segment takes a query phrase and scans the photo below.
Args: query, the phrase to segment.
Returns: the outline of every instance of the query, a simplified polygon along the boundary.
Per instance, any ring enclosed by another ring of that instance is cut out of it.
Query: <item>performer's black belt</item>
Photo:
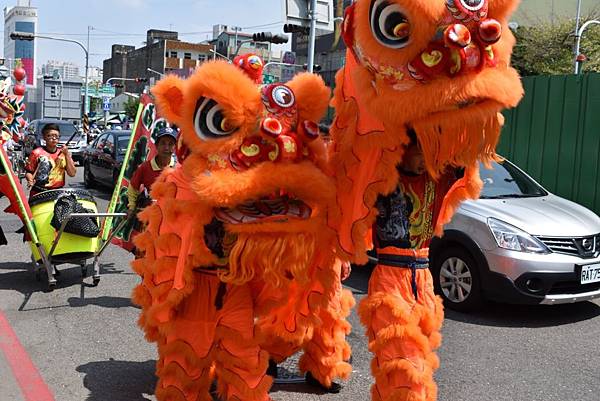
[[[411,271],[411,285],[414,297],[418,301],[418,292],[416,278],[416,271],[419,269],[429,269],[429,258],[419,258],[414,256],[387,254],[377,254],[377,263],[387,266],[410,269]]]

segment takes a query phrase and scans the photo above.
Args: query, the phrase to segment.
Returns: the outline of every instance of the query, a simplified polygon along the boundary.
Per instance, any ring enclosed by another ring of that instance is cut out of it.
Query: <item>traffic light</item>
[[[138,83],[143,83],[148,82],[148,78],[138,77],[136,79],[135,77],[135,82]]]
[[[32,41],[35,39],[35,35],[33,33],[23,32],[13,32],[8,36],[13,40],[21,40]]]
[[[259,33],[255,33],[252,37],[253,41],[258,42],[268,42],[276,44],[280,44],[287,43],[288,41],[288,37],[283,35],[278,34],[274,34],[270,32],[260,32]]]
[[[299,33],[308,35],[309,31],[309,28],[293,24],[284,24],[283,29],[284,33]]]
[[[116,83],[111,85],[115,88],[124,88],[124,85],[122,84]]]
[[[313,64],[313,72],[320,72],[322,69],[321,65],[317,64]],[[302,68],[306,71],[307,69],[308,71],[308,64],[303,64]]]
[[[53,97],[57,97],[58,87],[57,85],[52,85],[50,88],[50,96]]]

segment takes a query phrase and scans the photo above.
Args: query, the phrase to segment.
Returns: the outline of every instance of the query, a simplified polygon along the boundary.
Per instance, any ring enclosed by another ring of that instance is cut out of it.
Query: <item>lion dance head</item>
[[[327,108],[329,92],[320,77],[310,74],[300,74],[286,84],[257,85],[255,77],[243,69],[255,70],[251,63],[262,66],[249,57],[234,65],[219,61],[204,63],[187,81],[171,76],[160,81],[153,90],[157,105],[166,118],[180,127],[187,154],[182,167],[206,219],[220,221],[228,234],[233,235],[227,267],[220,276],[225,281],[239,284],[249,281],[259,272],[276,285],[287,279],[306,280],[305,270],[322,236],[327,206],[334,198],[334,183],[325,173],[325,149],[317,123]]]
[[[499,112],[506,107],[515,107],[523,92],[518,74],[510,65],[510,54],[515,41],[506,23],[519,1],[512,0],[360,0],[346,10],[343,36],[353,56],[349,64],[355,65],[354,78],[359,93],[366,98],[369,112],[400,135],[407,130],[414,130],[425,153],[427,165],[431,174],[437,175],[449,164],[460,166],[472,164],[476,159],[488,161],[495,157],[495,149],[503,120]]]

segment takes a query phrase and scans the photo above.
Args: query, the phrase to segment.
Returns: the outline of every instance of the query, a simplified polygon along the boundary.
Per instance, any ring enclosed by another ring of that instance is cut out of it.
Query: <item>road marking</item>
[[[47,385],[43,380],[38,371],[26,352],[2,311],[0,311],[0,349],[8,363],[26,401],[56,401]]]

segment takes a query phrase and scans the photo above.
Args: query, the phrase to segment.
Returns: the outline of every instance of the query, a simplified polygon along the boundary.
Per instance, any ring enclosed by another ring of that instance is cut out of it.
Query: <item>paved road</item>
[[[79,268],[63,270],[57,289],[48,294],[27,268],[28,248],[14,232],[20,225],[12,215],[0,213],[0,223],[7,234],[10,246],[0,247],[0,310],[6,317],[24,349],[57,401],[126,401],[153,400],[155,347],[147,343],[135,323],[139,312],[129,300],[131,290],[138,280],[128,266],[131,256],[118,248],[111,246],[102,259],[103,278],[98,287],[90,287],[91,277],[82,281]],[[436,374],[439,387],[439,400],[470,401],[600,401],[600,302],[586,302],[578,304],[550,307],[519,307],[493,304],[484,312],[468,315],[447,311],[443,332],[444,341],[439,353],[443,364]],[[349,339],[354,351],[354,374],[340,395],[323,394],[300,385],[275,386],[272,391],[273,399],[282,401],[335,400],[367,400],[371,383],[366,338],[355,314],[351,316],[353,331]],[[25,400],[3,356],[0,351],[0,401],[18,401]],[[369,271],[356,270],[346,284],[354,291],[357,300],[363,298]],[[100,210],[105,210],[109,194],[95,190]],[[81,168],[78,175],[73,186],[81,186]],[[0,201],[0,208],[4,209],[6,201],[3,197]]]

